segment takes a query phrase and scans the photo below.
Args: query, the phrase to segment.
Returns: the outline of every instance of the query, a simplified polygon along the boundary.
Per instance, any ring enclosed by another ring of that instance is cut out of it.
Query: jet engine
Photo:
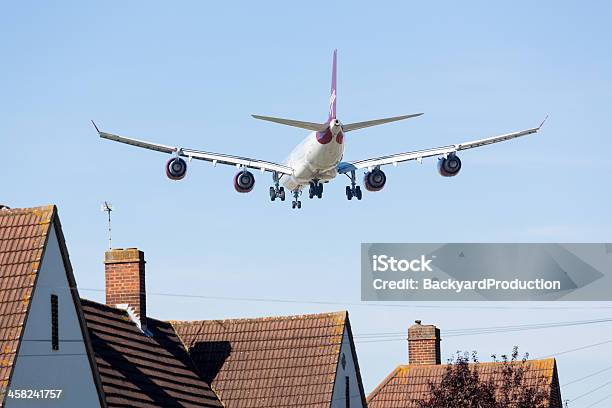
[[[439,174],[444,177],[451,177],[456,176],[459,172],[461,168],[461,160],[457,156],[453,154],[448,156],[447,158],[440,158],[437,165]]]
[[[246,193],[250,192],[253,188],[255,183],[255,179],[253,174],[248,171],[239,171],[234,177],[234,187],[237,192],[242,193]]]
[[[365,173],[364,178],[364,185],[367,190],[373,192],[382,190],[386,183],[386,175],[382,170],[378,169],[374,169],[373,171]]]
[[[186,174],[187,168],[187,164],[184,159],[179,157],[175,157],[167,161],[166,166],[166,174],[169,179],[174,180],[180,180],[184,178]]]

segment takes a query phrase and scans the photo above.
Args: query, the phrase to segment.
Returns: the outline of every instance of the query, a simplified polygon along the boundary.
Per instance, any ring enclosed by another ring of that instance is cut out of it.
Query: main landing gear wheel
[[[322,198],[323,190],[323,184],[317,181],[312,181],[314,182],[310,182],[309,191],[309,198],[311,199],[315,197],[315,196],[320,199]]]
[[[360,186],[356,186],[356,179],[355,172],[354,170],[350,172],[350,176],[346,175],[350,178],[351,182],[351,186],[346,186],[346,196],[348,200],[352,200],[353,197],[357,198],[357,200],[361,200],[362,198],[362,192]]]
[[[274,187],[270,187],[270,195],[271,201],[275,201],[276,198],[278,198],[282,201],[285,201],[285,192],[284,187],[281,187],[277,189]]]
[[[280,187],[279,184],[279,177],[278,175],[275,171],[273,174],[273,178],[274,186],[270,187],[270,197],[271,201],[275,201],[276,198],[280,198],[281,201],[285,201],[285,192],[284,187]]]

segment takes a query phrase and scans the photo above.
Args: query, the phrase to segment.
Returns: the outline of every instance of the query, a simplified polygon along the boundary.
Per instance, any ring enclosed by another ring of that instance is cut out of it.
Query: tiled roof
[[[150,336],[144,334],[131,319],[126,311],[87,300],[81,299],[82,306],[106,401],[107,407],[221,407],[222,405],[208,384],[199,376],[171,324],[153,319],[147,318],[147,326]]]
[[[344,329],[349,320],[346,312],[296,316],[225,320],[197,321],[171,321],[197,367],[206,380],[211,382],[224,404],[230,408],[271,407],[330,407],[331,400]]]
[[[19,347],[28,310],[34,286],[51,224],[56,211],[54,206],[41,207],[25,209],[8,209],[4,208],[0,210],[0,390],[5,390],[8,385],[17,351]],[[0,406],[4,398],[3,391],[0,395]]]
[[[368,408],[406,408],[417,407],[417,401],[429,395],[429,383],[436,383],[441,381],[447,367],[446,365],[400,365],[368,396]],[[560,395],[555,358],[527,361],[528,367],[525,380],[527,385],[538,385],[538,378],[544,377],[551,407],[560,407]],[[485,381],[493,377],[494,381],[502,381],[499,370],[501,363],[490,362],[478,364],[480,378]]]

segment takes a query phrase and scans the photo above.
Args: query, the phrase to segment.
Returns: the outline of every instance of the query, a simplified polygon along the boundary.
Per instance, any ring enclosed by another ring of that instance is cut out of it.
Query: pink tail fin
[[[331,92],[329,104],[329,119],[336,119],[336,86],[337,64],[337,50],[335,49],[333,53],[332,73],[331,88]]]

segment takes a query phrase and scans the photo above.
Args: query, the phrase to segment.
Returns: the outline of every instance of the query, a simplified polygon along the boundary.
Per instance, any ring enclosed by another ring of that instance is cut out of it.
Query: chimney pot
[[[136,248],[127,248],[125,249],[112,249],[105,252],[105,256],[106,304],[111,306],[124,305],[128,305],[140,321],[140,325],[143,330],[146,328],[146,302],[145,279],[145,266],[144,253]]]

